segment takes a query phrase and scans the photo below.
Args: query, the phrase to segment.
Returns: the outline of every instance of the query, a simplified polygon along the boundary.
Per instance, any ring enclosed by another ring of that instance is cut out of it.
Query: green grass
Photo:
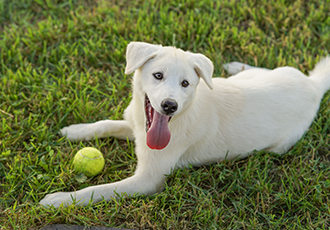
[[[130,100],[130,76],[124,76],[126,44],[134,40],[178,46],[183,49],[206,54],[215,64],[215,76],[228,77],[220,65],[229,61],[242,61],[254,65],[271,68],[284,65],[291,65],[307,73],[321,57],[330,52],[330,0],[293,1],[277,0],[272,2],[264,0],[235,1],[153,0],[149,1],[129,0],[91,1],[65,0],[14,0],[10,1],[2,0],[0,4],[0,229],[38,229],[48,224],[62,223],[92,226],[112,226],[142,229],[330,229],[330,147],[329,92],[323,98],[320,111],[311,127],[305,135],[287,154],[280,156],[265,152],[259,152],[245,159],[221,162],[207,166],[176,170],[168,177],[164,192],[156,195],[126,198],[84,207],[71,207],[56,209],[46,209],[37,204],[46,194],[58,191],[69,191],[97,184],[108,183],[131,176],[136,166],[134,144],[110,138],[88,142],[72,143],[56,134],[60,128],[73,123],[92,122],[104,119],[120,119]],[[73,171],[71,164],[74,155],[82,146],[94,146],[102,150],[106,158],[106,166],[103,173],[93,178],[85,178]]]

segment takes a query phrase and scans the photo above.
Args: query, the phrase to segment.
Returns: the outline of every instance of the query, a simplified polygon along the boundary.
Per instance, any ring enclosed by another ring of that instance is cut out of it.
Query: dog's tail
[[[314,68],[309,74],[309,76],[317,85],[321,90],[322,95],[328,90],[330,89],[330,56],[327,56],[319,61]]]

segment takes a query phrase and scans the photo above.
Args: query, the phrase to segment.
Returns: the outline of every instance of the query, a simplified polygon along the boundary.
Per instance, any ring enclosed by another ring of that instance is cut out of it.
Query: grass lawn
[[[152,0],[148,1],[134,0],[45,0],[1,0],[0,5],[0,229],[38,229],[49,224],[71,224],[89,226],[104,226],[143,229],[330,229],[330,118],[330,93],[326,94],[313,124],[300,141],[286,154],[282,156],[266,152],[258,152],[248,158],[221,162],[207,166],[176,170],[168,177],[164,192],[156,195],[125,198],[83,207],[71,207],[56,209],[42,207],[37,204],[46,194],[58,191],[71,191],[93,185],[113,182],[131,176],[136,166],[134,143],[109,138],[86,142],[72,143],[57,134],[60,128],[74,123],[93,122],[105,119],[120,119],[130,100],[131,76],[124,75],[126,46],[131,40],[177,46],[185,50],[203,53],[215,63],[215,77],[228,77],[221,64],[231,61],[241,61],[253,65],[271,68],[284,65],[294,66],[305,73],[312,69],[316,62],[330,52],[330,0],[271,1],[261,0],[238,1]],[[106,166],[101,175],[88,179],[72,170],[73,155],[84,146],[95,146],[105,154]]]

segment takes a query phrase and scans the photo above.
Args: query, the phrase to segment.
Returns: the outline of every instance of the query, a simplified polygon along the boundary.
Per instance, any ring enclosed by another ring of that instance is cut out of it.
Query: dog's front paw
[[[57,208],[62,204],[64,205],[62,206],[67,206],[71,204],[75,201],[75,194],[72,192],[59,192],[57,193],[49,194],[40,201],[40,204],[46,207],[47,206],[53,206],[56,208]]]
[[[95,136],[95,133],[93,128],[93,124],[74,124],[76,125],[71,125],[67,127],[65,127],[60,130],[60,134],[63,136],[65,136],[71,141],[92,140]]]

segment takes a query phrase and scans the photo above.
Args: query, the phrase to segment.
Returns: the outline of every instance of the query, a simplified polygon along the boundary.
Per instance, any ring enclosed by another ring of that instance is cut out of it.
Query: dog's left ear
[[[212,90],[213,88],[212,78],[214,67],[212,62],[210,59],[203,55],[202,54],[190,53],[192,55],[193,59],[193,63],[194,69],[198,76],[202,78],[210,89]]]
[[[125,70],[125,74],[129,74],[133,72],[137,69],[141,67],[143,65],[149,60],[155,57],[161,48],[163,46],[150,44],[149,43],[139,42],[132,42],[128,44],[126,52],[126,60],[127,64]]]

